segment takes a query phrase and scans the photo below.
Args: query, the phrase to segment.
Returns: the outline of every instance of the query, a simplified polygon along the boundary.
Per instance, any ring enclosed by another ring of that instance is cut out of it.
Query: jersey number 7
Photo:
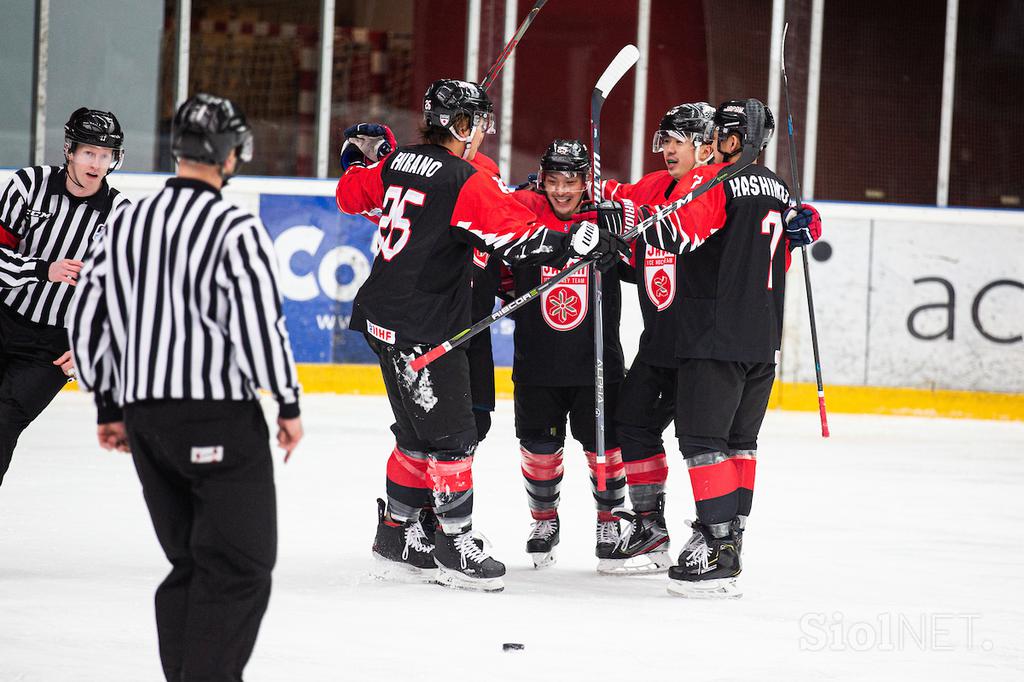
[[[411,224],[409,219],[405,217],[406,205],[423,206],[425,199],[425,194],[415,189],[406,189],[400,186],[393,185],[388,187],[384,197],[383,205],[384,213],[379,222],[380,244],[380,252],[386,261],[392,260],[407,244],[411,235]]]
[[[773,285],[773,268],[774,256],[783,233],[783,224],[781,215],[778,211],[770,210],[761,221],[761,235],[771,235],[767,283],[767,289],[772,291]]]

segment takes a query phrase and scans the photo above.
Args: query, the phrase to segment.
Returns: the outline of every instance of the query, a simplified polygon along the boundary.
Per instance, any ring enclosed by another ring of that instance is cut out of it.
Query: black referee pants
[[[67,382],[67,378],[53,362],[69,349],[66,329],[35,323],[12,311],[4,305],[0,305],[0,485],[10,465],[20,434],[45,408]]]
[[[125,409],[125,422],[134,461],[155,530],[172,570],[156,591],[155,606],[161,660],[167,681],[238,681],[251,654],[271,592],[271,574],[276,558],[276,503],[268,429],[258,402],[226,401],[156,401],[128,405]]]

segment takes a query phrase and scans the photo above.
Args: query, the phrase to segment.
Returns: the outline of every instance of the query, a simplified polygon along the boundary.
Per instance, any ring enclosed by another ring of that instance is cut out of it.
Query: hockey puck
[[[503,651],[517,651],[525,649],[525,645],[521,643],[509,642],[505,642],[502,646]]]

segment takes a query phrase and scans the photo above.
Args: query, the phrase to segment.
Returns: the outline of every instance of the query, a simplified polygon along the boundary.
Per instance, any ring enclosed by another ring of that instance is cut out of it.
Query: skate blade
[[[743,594],[736,584],[736,578],[723,578],[703,581],[687,581],[670,579],[667,590],[670,595],[693,599],[734,599],[741,598]]]
[[[624,559],[599,559],[597,570],[598,574],[618,576],[665,573],[673,565],[668,551],[656,551]]]
[[[374,579],[391,582],[410,584],[429,584],[436,583],[437,569],[422,569],[402,562],[398,562],[387,559],[373,551],[374,565],[371,571],[371,575]]]
[[[557,558],[556,553],[553,549],[551,552],[541,553],[529,553],[535,569],[541,569],[550,567],[557,563]]]
[[[498,592],[503,590],[505,586],[502,577],[490,578],[471,578],[455,570],[449,569],[442,565],[438,567],[436,578],[437,584],[456,589],[489,592]]]

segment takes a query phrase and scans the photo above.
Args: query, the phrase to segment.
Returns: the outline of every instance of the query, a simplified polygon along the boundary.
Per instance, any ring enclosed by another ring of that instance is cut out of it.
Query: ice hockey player
[[[467,352],[469,357],[473,414],[477,426],[478,440],[483,441],[491,427],[491,414],[495,408],[495,391],[493,353],[490,333],[481,333],[472,338],[468,344]],[[388,155],[398,146],[395,136],[387,125],[372,123],[360,123],[345,129],[340,162],[343,171],[354,163],[366,165],[365,161],[374,162]],[[479,320],[492,312],[499,287],[500,259],[491,259],[488,252],[474,248],[472,252],[473,272],[471,283],[472,291],[471,320]],[[467,161],[478,170],[501,184],[500,171],[494,160],[477,150]],[[375,210],[364,216],[378,226],[382,214],[380,210]]]
[[[678,256],[649,245],[642,234],[633,244],[633,265],[644,329],[640,338],[638,352],[621,386],[615,419],[632,509],[618,509],[614,512],[628,523],[614,551],[597,567],[601,573],[641,573],[665,571],[672,564],[669,555],[669,537],[664,516],[664,494],[668,466],[662,434],[673,418],[675,409],[676,375],[675,343],[676,327],[674,313],[677,306]],[[652,151],[662,153],[666,168],[646,175],[633,185],[610,180],[601,184],[604,199],[628,199],[639,204],[658,204],[674,200],[714,176],[714,171],[704,168],[713,158],[713,147],[705,140],[715,109],[705,102],[676,105],[666,113],[653,137]]]
[[[629,249],[619,238],[587,221],[574,225],[569,234],[547,229],[529,210],[506,193],[487,174],[479,172],[469,163],[487,132],[494,132],[493,107],[484,90],[472,82],[445,79],[433,82],[425,94],[422,144],[399,148],[381,160],[366,165],[351,163],[337,185],[337,200],[340,210],[353,214],[384,208],[379,224],[380,247],[369,276],[355,297],[351,328],[362,331],[377,354],[394,415],[396,443],[387,466],[388,508],[380,509],[374,553],[396,573],[403,568],[415,579],[434,580],[448,586],[487,590],[503,590],[504,565],[492,558],[472,527],[472,460],[477,441],[477,429],[472,410],[468,360],[465,351],[451,351],[417,374],[407,364],[417,355],[470,325],[471,248],[495,253],[511,263],[564,263],[568,257],[598,256],[607,263]],[[420,509],[432,506],[441,526],[432,548],[419,520]]]
[[[36,166],[17,170],[0,192],[0,483],[8,469],[20,434],[46,407],[74,373],[65,319],[85,256],[94,237],[100,234],[109,214],[128,199],[107,184],[106,177],[120,166],[124,157],[124,134],[114,114],[82,107],[72,113],[64,128],[64,166]]]
[[[675,423],[680,449],[686,459],[697,509],[697,520],[690,523],[693,533],[669,573],[669,593],[687,597],[728,598],[742,595],[735,581],[741,570],[742,533],[751,508],[758,433],[766,411],[780,349],[787,258],[785,236],[790,248],[811,243],[822,232],[818,212],[807,204],[795,209],[786,184],[765,166],[753,164],[657,223],[647,234],[647,243],[680,255],[676,356],[678,363]],[[744,99],[724,102],[715,112],[711,131],[716,163],[734,163],[747,143],[765,148],[775,128],[771,112],[765,107],[763,129],[748,125]],[[652,206],[601,211],[601,224],[613,228],[651,214]]]
[[[525,306],[515,313],[513,378],[516,434],[520,444],[524,480],[533,521],[526,547],[538,569],[553,564],[560,537],[559,505],[567,417],[572,435],[581,444],[589,463],[593,493],[597,508],[595,553],[600,560],[608,557],[619,539],[619,523],[611,511],[624,502],[625,482],[613,419],[606,420],[606,490],[597,490],[594,376],[594,331],[591,295],[590,268],[584,268],[541,295],[539,305]],[[550,228],[569,233],[589,186],[590,162],[587,147],[577,140],[555,139],[541,157],[536,189],[521,189],[513,195]],[[608,416],[614,413],[624,365],[619,333],[621,306],[620,282],[613,268],[602,279],[604,315],[605,395]],[[511,267],[515,293],[531,290],[557,273],[557,268],[523,264]]]

